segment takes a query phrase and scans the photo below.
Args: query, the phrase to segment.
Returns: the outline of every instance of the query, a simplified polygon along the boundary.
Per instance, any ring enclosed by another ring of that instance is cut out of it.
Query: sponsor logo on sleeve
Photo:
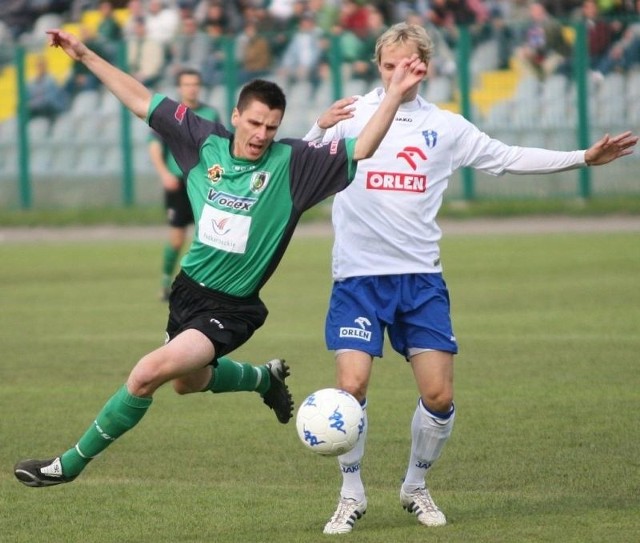
[[[178,123],[178,124],[182,124],[183,121],[187,111],[187,106],[183,104],[178,104],[178,106],[174,114],[174,117]]]

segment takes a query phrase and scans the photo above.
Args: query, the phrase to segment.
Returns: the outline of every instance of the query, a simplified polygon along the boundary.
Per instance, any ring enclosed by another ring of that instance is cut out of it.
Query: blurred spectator
[[[364,40],[368,32],[368,22],[369,14],[367,8],[355,0],[343,0],[338,17],[338,23],[334,31],[339,36],[342,55],[345,62],[353,62],[362,58],[364,46]]]
[[[614,40],[614,30],[611,24],[600,16],[598,4],[595,0],[585,0],[582,5],[580,19],[586,25],[589,60],[591,69],[596,69],[607,55],[610,48]]]
[[[430,8],[427,12],[427,20],[439,29],[450,47],[455,48],[459,35],[459,27],[466,26],[474,43],[479,43],[488,37],[489,31],[489,13],[485,4],[480,0],[432,0]]]
[[[6,65],[13,61],[14,57],[14,39],[11,31],[7,25],[2,21],[0,19],[0,71]]]
[[[613,44],[607,55],[602,60],[598,67],[600,72],[605,75],[614,71],[623,73],[635,67],[640,67],[640,21],[636,20],[637,21],[627,26],[623,33],[621,38]],[[640,0],[636,0],[637,15],[640,15]]]
[[[202,71],[202,82],[205,87],[211,88],[221,83],[224,78],[224,67],[226,57],[225,50],[227,37],[223,26],[220,21],[210,20],[205,27],[205,31],[208,41],[208,50]]]
[[[242,12],[247,4],[253,6],[256,2],[244,0],[245,1],[231,0],[201,0],[195,9],[194,14],[200,25],[206,24],[207,19],[221,20],[222,25],[225,33],[233,32],[234,33],[238,32],[242,29],[243,21]]]
[[[169,6],[164,0],[148,0],[145,16],[146,34],[148,38],[161,44],[164,48],[166,52],[177,33],[180,20],[177,8]]]
[[[223,33],[226,34],[230,31],[230,23],[229,19],[225,13],[223,3],[218,0],[208,0],[202,23],[202,27],[206,29],[207,26],[217,26],[221,27]]]
[[[294,6],[298,0],[271,0],[268,6],[268,10],[269,16],[278,21],[282,22],[286,22],[294,16]]]
[[[13,41],[17,41],[21,35],[31,30],[39,14],[30,4],[30,0],[4,0],[0,2],[0,21],[4,22],[11,34]]]
[[[142,0],[128,0],[127,5],[127,12],[128,14],[126,22],[122,26],[123,39],[127,40],[135,37],[135,32],[136,20],[144,18],[145,12],[144,5]]]
[[[530,20],[526,30],[524,41],[516,50],[516,55],[523,67],[531,72],[541,80],[552,74],[560,72],[566,73],[567,61],[571,52],[571,47],[564,38],[562,26],[556,19],[550,16],[544,6],[538,2],[534,2],[529,7]]]
[[[267,16],[262,25],[262,30],[268,36],[273,56],[277,59],[281,59],[293,36],[297,32],[302,15],[311,11],[307,9],[307,0],[296,0],[291,5],[291,9],[286,11],[291,15],[286,18],[274,16],[271,10],[267,8]]]
[[[309,81],[315,90],[320,82],[319,69],[323,50],[326,46],[321,29],[316,25],[314,15],[310,12],[306,12],[299,21],[298,27],[282,56],[279,72],[279,76],[286,80],[289,85],[302,81]]]
[[[575,10],[579,9],[582,3],[582,0],[541,0],[542,4],[550,15],[555,18],[568,18]],[[614,2],[607,0],[610,5]]]
[[[97,90],[101,88],[101,82],[82,62],[74,61],[71,68],[71,72],[64,84],[64,88],[67,95],[67,98],[70,102],[79,92]],[[79,38],[92,50],[102,57],[108,56],[102,49],[102,45],[96,38],[95,32],[87,26],[81,25],[79,29]]]
[[[206,33],[199,28],[196,20],[193,15],[185,15],[182,19],[179,32],[170,47],[170,62],[166,69],[167,75],[171,81],[175,80],[178,74],[185,69],[189,68],[200,72],[204,69],[209,51],[209,38]]]
[[[139,81],[146,86],[151,87],[155,86],[161,78],[165,64],[165,49],[159,41],[150,37],[148,34],[146,22],[144,18],[137,18],[134,22],[134,36],[127,39],[127,54],[128,72]]]
[[[237,84],[242,85],[252,79],[259,78],[263,78],[269,74],[272,68],[273,59],[269,42],[262,34],[258,33],[257,20],[247,17],[243,31],[237,37],[235,44],[236,48],[235,51],[236,61],[238,65]]]
[[[369,6],[367,9],[368,14],[367,23],[367,31],[361,39],[362,46],[359,54],[356,59],[351,62],[351,77],[365,81],[368,87],[379,77],[377,66],[373,58],[373,54],[378,37],[384,33],[387,29],[382,12],[374,6]]]
[[[83,15],[87,10],[94,9],[97,4],[97,0],[72,0],[70,3],[70,7],[68,15],[69,20],[75,22],[81,21]]]
[[[108,55],[107,60],[113,63],[116,61],[117,49],[119,43],[123,36],[122,29],[119,23],[115,18],[113,5],[110,0],[100,0],[98,7],[101,17],[98,25],[96,38],[100,43],[104,52]]]
[[[516,42],[517,30],[514,30],[512,17],[514,10],[512,8],[515,3],[505,0],[488,0],[486,4],[489,14],[489,18],[490,36],[495,40],[497,47],[497,68],[501,70],[510,68],[510,61]]]
[[[40,55],[36,58],[35,63],[36,74],[34,78],[27,83],[27,107],[30,118],[41,117],[47,118],[51,123],[55,120],[57,116],[65,110],[67,106],[66,96],[62,87],[51,74],[48,69],[48,64],[46,58]]]
[[[315,14],[316,23],[325,35],[329,35],[338,22],[339,14],[339,6],[340,2],[337,0],[308,0],[307,9]]]

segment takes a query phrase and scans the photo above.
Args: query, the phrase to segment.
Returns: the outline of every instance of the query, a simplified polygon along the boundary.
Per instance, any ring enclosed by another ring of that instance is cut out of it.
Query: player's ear
[[[237,107],[234,107],[231,117],[231,123],[234,128],[238,128],[237,127],[239,121],[240,113]]]

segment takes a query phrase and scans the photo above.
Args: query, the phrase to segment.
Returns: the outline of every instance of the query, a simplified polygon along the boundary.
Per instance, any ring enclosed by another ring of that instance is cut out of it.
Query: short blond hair
[[[392,26],[379,37],[376,43],[374,60],[379,65],[381,61],[382,50],[384,47],[409,43],[415,43],[420,60],[428,64],[432,55],[434,46],[431,38],[425,29],[421,26],[402,22]]]

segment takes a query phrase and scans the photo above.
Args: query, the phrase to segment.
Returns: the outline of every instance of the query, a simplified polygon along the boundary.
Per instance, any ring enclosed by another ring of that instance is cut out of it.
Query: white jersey
[[[359,161],[356,176],[351,185],[334,197],[332,217],[335,234],[332,270],[334,280],[360,276],[442,272],[439,244],[441,232],[436,220],[450,176],[459,167],[472,167],[497,176],[506,173],[547,173],[585,166],[584,151],[564,152],[510,146],[491,138],[461,116],[441,109],[418,96],[412,101],[401,105],[387,134],[375,154],[369,159]],[[384,89],[378,88],[357,100],[353,118],[343,121],[325,132],[315,125],[304,139],[328,141],[339,138],[358,136],[383,99]]]

